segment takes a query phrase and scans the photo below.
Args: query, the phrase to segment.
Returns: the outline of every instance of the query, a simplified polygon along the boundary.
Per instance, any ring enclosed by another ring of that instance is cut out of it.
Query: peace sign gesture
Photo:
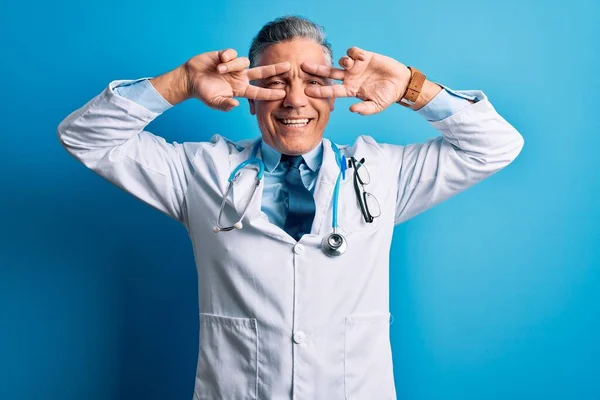
[[[239,105],[239,101],[233,98],[238,97],[259,100],[277,100],[282,99],[287,95],[284,89],[271,89],[250,85],[250,80],[259,80],[287,72],[291,67],[290,62],[284,62],[247,69],[250,63],[248,57],[237,57],[237,52],[233,49],[220,50],[201,54],[194,57],[185,63],[189,95],[199,99],[211,108],[228,111]]]
[[[353,47],[347,51],[347,55],[340,58],[339,63],[342,69],[306,62],[302,63],[301,67],[305,72],[319,76],[343,81],[343,84],[336,84],[329,86],[311,86],[304,89],[307,96],[319,98],[356,97],[364,101],[351,105],[350,111],[365,115],[375,114],[382,111],[390,105],[400,100],[402,96],[406,91],[411,75],[410,70],[403,64],[389,57]]]

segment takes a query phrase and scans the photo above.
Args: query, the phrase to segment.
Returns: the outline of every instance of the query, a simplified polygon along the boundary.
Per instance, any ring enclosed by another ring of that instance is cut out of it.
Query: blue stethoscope
[[[242,229],[243,226],[242,221],[250,204],[251,205],[264,174],[265,165],[263,161],[257,157],[258,150],[260,146],[261,141],[260,139],[254,144],[250,158],[244,161],[237,166],[230,175],[228,179],[228,185],[222,201],[216,224],[213,229],[214,233],[231,231],[234,229]],[[245,167],[255,165],[258,169],[255,184],[252,194],[242,213],[240,218],[237,222],[230,226],[226,227],[221,226],[220,222],[227,198],[235,182],[241,174],[241,172]],[[347,168],[347,161],[345,155],[342,155],[338,147],[333,142],[331,145],[336,157],[336,161],[340,169],[335,185],[333,197],[333,207],[332,226],[333,232],[323,238],[321,245],[322,251],[328,256],[332,257],[341,255],[347,250],[347,240],[342,234],[338,233],[338,227],[337,216],[340,179],[345,179],[345,172]]]

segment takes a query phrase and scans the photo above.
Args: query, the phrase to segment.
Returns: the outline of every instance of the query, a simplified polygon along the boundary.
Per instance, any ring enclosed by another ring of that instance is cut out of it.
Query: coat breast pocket
[[[392,363],[391,346],[389,338],[389,313],[378,313],[374,314],[353,315],[345,318],[345,328],[344,377],[346,400],[369,400],[373,399],[384,400],[396,400]]]
[[[200,313],[199,356],[196,377],[195,400],[234,399],[253,400],[257,399],[258,371],[258,327],[256,318],[234,318],[204,313]]]

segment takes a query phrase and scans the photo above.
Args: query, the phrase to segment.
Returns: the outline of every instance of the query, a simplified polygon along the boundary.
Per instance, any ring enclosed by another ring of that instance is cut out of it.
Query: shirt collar
[[[272,172],[279,164],[281,156],[281,153],[270,146],[263,140],[261,142],[261,156],[268,172]],[[314,149],[302,155],[308,168],[314,172],[318,170],[322,162],[323,154],[323,142],[321,141]]]

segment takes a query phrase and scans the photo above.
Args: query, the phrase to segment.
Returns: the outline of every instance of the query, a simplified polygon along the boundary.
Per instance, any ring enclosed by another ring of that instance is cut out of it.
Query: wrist
[[[149,80],[149,81],[163,98],[171,104],[175,105],[184,101],[190,98],[189,93],[189,84],[187,72],[184,64],[164,74]]]
[[[423,87],[426,81],[426,77],[421,71],[414,67],[410,66],[411,67],[405,67],[408,75],[406,82],[404,86],[404,93],[400,97],[397,103],[405,107],[414,109],[423,89]]]
[[[426,105],[430,101],[443,89],[441,86],[426,79],[424,83],[420,93],[416,101],[410,108],[415,111],[420,109]]]

